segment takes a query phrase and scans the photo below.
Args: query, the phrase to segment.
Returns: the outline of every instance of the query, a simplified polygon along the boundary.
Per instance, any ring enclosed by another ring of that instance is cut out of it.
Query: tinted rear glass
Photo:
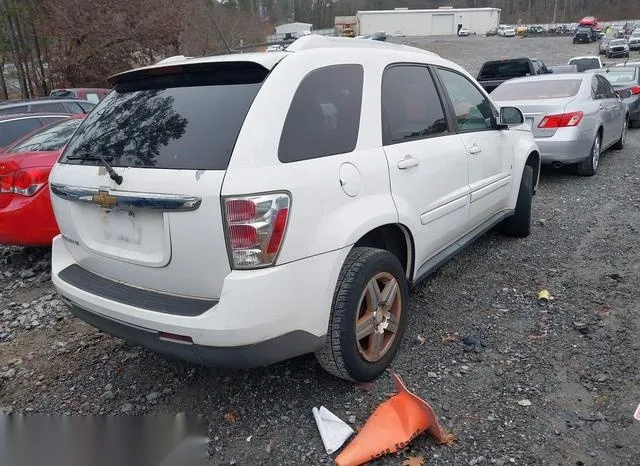
[[[14,120],[0,122],[0,147],[5,147],[17,140],[23,137],[42,126],[42,124],[38,118],[28,118],[24,119]]]
[[[44,112],[61,113],[69,113],[69,111],[62,102],[53,102],[51,103],[41,103],[31,104],[30,111],[35,113],[39,112],[46,113]]]
[[[176,75],[152,76],[136,81],[119,84],[98,105],[86,119],[67,146],[61,159],[61,163],[94,164],[99,162],[78,160],[69,161],[67,157],[98,154],[111,158],[111,165],[147,168],[204,170],[223,170],[227,168],[237,137],[247,113],[268,71],[257,64],[230,63],[203,65],[202,69]]]
[[[574,59],[570,60],[569,65],[575,65],[578,67],[578,71],[582,72],[583,71],[591,69],[598,69],[601,67],[598,58],[583,58],[581,59]]]
[[[565,80],[552,80],[521,82],[507,82],[502,84],[491,92],[491,97],[496,101],[535,100],[561,98],[568,98],[576,95],[582,82],[580,79],[569,79]]]
[[[522,60],[511,60],[488,62],[484,64],[477,79],[496,79],[522,77],[532,74],[531,73],[530,61],[524,59]]]
[[[7,149],[8,152],[25,152],[48,151],[55,151],[61,149],[69,140],[75,131],[81,123],[81,119],[68,119],[64,121],[55,123],[44,128],[13,146]]]

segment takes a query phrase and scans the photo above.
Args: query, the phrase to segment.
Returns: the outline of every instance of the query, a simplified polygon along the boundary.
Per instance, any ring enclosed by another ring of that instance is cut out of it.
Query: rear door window
[[[3,108],[0,108],[0,114],[12,114],[27,113],[27,109],[28,109],[27,105],[23,105],[25,106],[15,106]]]
[[[251,63],[224,63],[206,64],[183,73],[148,77],[121,83],[100,102],[85,120],[67,146],[61,159],[61,163],[94,164],[99,162],[82,160],[68,160],[68,156],[81,156],[85,154],[99,154],[110,158],[112,166],[147,168],[203,170],[226,170],[236,141],[250,107],[268,72],[264,67]]]
[[[82,121],[74,118],[53,124],[49,127],[43,128],[19,143],[9,148],[10,152],[25,152],[48,151],[53,151],[58,150],[63,147],[73,134]]]
[[[361,110],[364,72],[362,66],[353,64],[324,67],[313,71],[304,78],[297,89],[288,112],[279,144],[278,156],[280,161],[286,163],[352,152],[356,147],[359,129]]]
[[[31,112],[37,113],[40,112],[44,113],[48,112],[57,113],[69,113],[69,112],[63,103],[59,102],[47,102],[45,103],[41,103],[31,104],[30,109],[31,107]]]
[[[26,118],[22,119],[0,122],[0,147],[5,147],[17,140],[43,126],[38,118]]]
[[[387,145],[411,140],[444,135],[449,132],[447,121],[443,110],[443,106],[428,68],[420,66],[404,65],[390,67],[384,72],[382,83],[382,118],[383,144]]]

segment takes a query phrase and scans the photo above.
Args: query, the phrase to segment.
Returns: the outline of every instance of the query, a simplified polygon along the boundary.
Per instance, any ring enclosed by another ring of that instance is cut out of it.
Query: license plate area
[[[95,205],[74,203],[72,207],[74,217],[79,218],[75,223],[79,236],[78,241],[92,253],[129,263],[154,267],[161,267],[168,264],[171,256],[170,233],[168,217],[162,211],[147,209],[137,209],[103,208]]]

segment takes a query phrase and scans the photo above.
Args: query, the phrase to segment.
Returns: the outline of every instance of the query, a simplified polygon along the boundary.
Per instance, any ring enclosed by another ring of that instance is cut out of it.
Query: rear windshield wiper
[[[105,157],[101,155],[85,154],[80,154],[76,155],[72,155],[66,156],[67,160],[99,161],[106,169],[110,177],[116,184],[120,185],[123,181],[123,177],[117,173],[114,170],[109,163],[109,161],[113,160],[113,157]]]

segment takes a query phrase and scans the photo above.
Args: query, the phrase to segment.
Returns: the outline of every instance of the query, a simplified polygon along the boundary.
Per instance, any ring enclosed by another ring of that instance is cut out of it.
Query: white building
[[[307,23],[296,22],[281,25],[280,26],[276,26],[275,31],[275,35],[284,35],[288,34],[295,35],[297,34],[300,35],[305,32],[311,32],[312,24]]]
[[[440,35],[455,35],[459,29],[463,27],[469,28],[472,34],[485,34],[489,29],[497,28],[500,22],[500,9],[494,8],[467,8],[461,9],[442,8],[438,9],[409,10],[405,9],[370,11],[357,11],[358,35],[368,35],[379,31],[383,31],[393,36],[417,36]]]

